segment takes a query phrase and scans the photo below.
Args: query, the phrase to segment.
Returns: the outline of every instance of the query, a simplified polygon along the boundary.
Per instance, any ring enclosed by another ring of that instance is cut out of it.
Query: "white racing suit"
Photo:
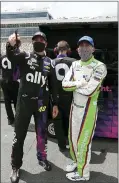
[[[103,80],[107,74],[107,70],[105,64],[97,60],[93,57],[91,59],[86,62],[78,61],[73,62],[71,67],[69,71],[64,79],[62,83],[63,89],[66,91],[73,91],[73,100],[70,115],[69,135],[70,151],[72,158],[76,163],[77,161],[77,167],[79,175],[83,177],[87,176],[90,177],[89,165],[91,156],[91,147],[92,139],[96,125],[97,113],[97,101],[100,90],[101,84]]]

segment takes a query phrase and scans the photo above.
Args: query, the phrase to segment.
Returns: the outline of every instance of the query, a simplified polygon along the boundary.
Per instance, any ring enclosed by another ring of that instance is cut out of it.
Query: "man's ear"
[[[95,47],[93,47],[93,52],[95,52]]]

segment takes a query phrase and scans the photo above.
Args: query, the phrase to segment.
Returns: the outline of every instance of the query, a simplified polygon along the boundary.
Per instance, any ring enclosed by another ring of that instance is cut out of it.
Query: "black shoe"
[[[19,169],[14,168],[12,171],[10,178],[11,179],[11,183],[18,183],[19,181]]]
[[[14,120],[9,120],[8,118],[8,125],[13,125],[14,124]]]
[[[52,168],[50,162],[47,160],[43,160],[45,161],[39,161],[39,165],[43,166],[46,171],[51,171]]]

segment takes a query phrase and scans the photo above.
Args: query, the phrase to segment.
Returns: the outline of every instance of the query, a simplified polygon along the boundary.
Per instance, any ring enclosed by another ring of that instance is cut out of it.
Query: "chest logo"
[[[31,69],[35,70],[37,66],[38,67],[40,66],[37,64],[37,60],[33,58],[32,58],[30,59],[29,59],[27,63],[30,67]]]
[[[26,80],[29,82],[39,84],[42,82],[42,86],[41,87],[45,85],[46,81],[46,77],[42,76],[41,73],[42,72],[37,72],[36,70],[35,74],[31,73],[28,73],[26,76]]]

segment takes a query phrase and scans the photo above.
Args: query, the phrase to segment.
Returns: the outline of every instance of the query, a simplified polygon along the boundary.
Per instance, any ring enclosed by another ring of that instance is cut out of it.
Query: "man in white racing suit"
[[[85,36],[78,40],[78,51],[79,55],[81,58],[81,60],[73,62],[68,73],[66,75],[62,83],[63,89],[66,91],[73,91],[73,98],[72,105],[70,113],[69,138],[70,147],[70,151],[73,162],[66,167],[66,171],[71,173],[67,173],[66,176],[68,179],[73,181],[88,180],[90,179],[90,174],[89,165],[91,157],[91,148],[92,140],[94,132],[96,126],[97,112],[97,102],[100,90],[101,85],[103,80],[106,76],[107,74],[107,70],[105,64],[99,61],[94,58],[93,53],[95,51],[94,47],[94,43],[92,38],[88,36]],[[73,171],[77,168],[77,172]]]

